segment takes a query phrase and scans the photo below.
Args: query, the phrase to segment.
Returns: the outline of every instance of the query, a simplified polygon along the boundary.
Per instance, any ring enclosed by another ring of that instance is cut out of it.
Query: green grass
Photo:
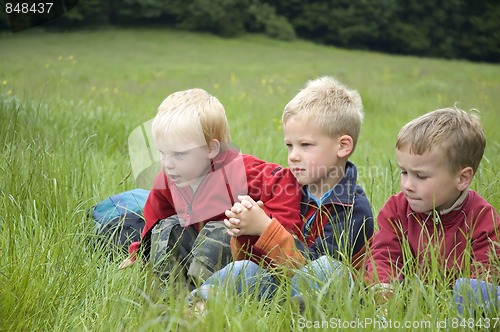
[[[99,251],[90,250],[92,226],[86,215],[87,209],[106,196],[135,187],[128,157],[127,136],[134,128],[153,117],[160,102],[173,91],[200,86],[218,97],[225,106],[230,122],[233,142],[245,152],[286,165],[286,154],[279,121],[284,106],[307,81],[322,75],[332,75],[361,93],[365,108],[365,121],[358,146],[352,159],[359,167],[359,181],[365,188],[376,214],[388,197],[399,190],[398,172],[395,166],[394,145],[397,131],[409,120],[428,111],[457,104],[464,109],[477,108],[480,112],[488,139],[485,156],[472,186],[498,209],[500,205],[499,189],[500,161],[499,105],[500,101],[500,66],[384,55],[375,53],[346,51],[299,41],[291,43],[273,41],[257,35],[228,40],[206,35],[154,30],[134,30],[49,34],[33,31],[0,35],[0,330],[13,331],[39,330],[144,331],[171,329],[207,331],[220,330],[298,330],[334,318],[345,322],[375,318],[376,307],[368,301],[360,307],[363,289],[356,289],[352,296],[341,288],[336,299],[312,298],[307,300],[316,310],[306,312],[302,321],[286,302],[286,289],[270,303],[260,303],[251,297],[221,297],[209,303],[210,312],[204,320],[188,319],[185,314],[184,291],[159,285],[149,272],[138,265],[124,271],[117,271],[117,262],[106,260]],[[409,280],[410,287],[397,289],[398,297],[389,303],[389,318],[396,322],[439,321],[456,316],[449,291],[438,286],[423,284],[418,280]]]

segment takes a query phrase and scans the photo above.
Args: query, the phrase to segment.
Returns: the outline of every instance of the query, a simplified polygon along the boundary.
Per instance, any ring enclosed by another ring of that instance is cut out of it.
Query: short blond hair
[[[356,90],[352,90],[343,85],[332,77],[324,76],[308,82],[304,88],[285,106],[282,118],[282,123],[284,126],[290,118],[295,117],[305,123],[313,123],[317,125],[329,136],[334,138],[340,135],[348,135],[352,137],[354,146],[353,150],[356,145],[359,135],[363,119],[363,106],[361,98],[359,94]]]
[[[176,135],[181,138],[186,140],[193,141],[201,145],[209,144],[214,138],[223,144],[229,144],[231,139],[230,136],[229,126],[224,107],[217,98],[211,95],[206,91],[199,88],[175,92],[168,96],[160,105],[156,116],[153,121],[152,126],[153,139],[157,142],[162,139],[168,139],[169,136]]]
[[[409,153],[420,155],[434,148],[441,149],[449,161],[449,167],[451,172],[455,172],[466,167],[471,167],[476,172],[483,156],[486,144],[486,137],[479,118],[476,114],[469,113],[455,107],[436,110],[423,115],[407,123],[400,131],[397,138],[396,147],[399,150],[408,149]]]

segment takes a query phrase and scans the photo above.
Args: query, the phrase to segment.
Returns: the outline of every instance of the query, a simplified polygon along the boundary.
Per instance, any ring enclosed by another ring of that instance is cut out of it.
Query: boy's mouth
[[[179,175],[167,174],[167,176],[170,180],[175,181],[181,178]]]
[[[420,199],[418,198],[406,195],[405,194],[405,198],[409,201],[419,201]]]

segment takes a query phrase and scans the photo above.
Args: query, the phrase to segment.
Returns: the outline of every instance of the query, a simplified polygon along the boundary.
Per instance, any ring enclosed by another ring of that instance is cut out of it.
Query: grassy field
[[[230,122],[233,142],[244,152],[286,165],[286,149],[283,143],[280,122],[282,108],[308,80],[330,74],[361,93],[365,108],[365,121],[357,149],[352,159],[359,168],[359,181],[365,189],[376,214],[388,197],[399,190],[398,171],[395,166],[394,145],[397,132],[410,119],[434,109],[456,105],[462,108],[479,110],[488,138],[486,153],[472,186],[499,210],[500,142],[500,66],[348,51],[301,42],[285,43],[254,35],[232,40],[205,35],[154,30],[133,30],[48,34],[33,30],[0,36],[0,331],[150,331],[170,329],[208,331],[299,330],[305,327],[333,327],[332,322],[368,322],[376,317],[376,308],[369,302],[359,305],[364,291],[360,288],[349,294],[339,287],[339,295],[333,300],[321,297],[309,300],[314,309],[300,318],[286,301],[286,290],[269,303],[261,303],[250,297],[220,297],[209,304],[209,314],[203,319],[186,318],[185,292],[170,285],[160,287],[147,269],[137,265],[125,271],[118,271],[116,262],[106,260],[90,246],[92,226],[86,215],[88,208],[109,195],[135,187],[128,154],[127,137],[134,128],[153,117],[160,102],[171,92],[198,86],[217,96],[224,105]],[[388,319],[428,329],[427,321],[436,329],[438,323],[456,317],[449,290],[438,285],[426,285],[415,279],[390,302]],[[386,325],[365,326],[371,330],[383,330]],[[443,330],[453,330],[450,320],[448,325]]]

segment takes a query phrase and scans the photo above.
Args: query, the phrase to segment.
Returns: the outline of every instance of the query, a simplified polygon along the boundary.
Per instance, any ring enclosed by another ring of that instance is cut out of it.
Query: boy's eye
[[[419,179],[424,180],[428,178],[427,176],[419,174],[416,174],[417,179]]]
[[[310,143],[301,143],[301,146],[304,147],[309,147],[313,145]]]
[[[182,157],[186,155],[186,152],[174,152],[173,155],[174,157],[178,158]]]
[[[400,174],[402,175],[406,175],[407,173],[408,172],[404,170],[400,170]]]
[[[167,154],[163,152],[159,151],[160,157],[162,159],[174,157],[174,158],[179,159],[187,155],[187,153],[186,151],[178,152],[174,152],[170,154]]]

